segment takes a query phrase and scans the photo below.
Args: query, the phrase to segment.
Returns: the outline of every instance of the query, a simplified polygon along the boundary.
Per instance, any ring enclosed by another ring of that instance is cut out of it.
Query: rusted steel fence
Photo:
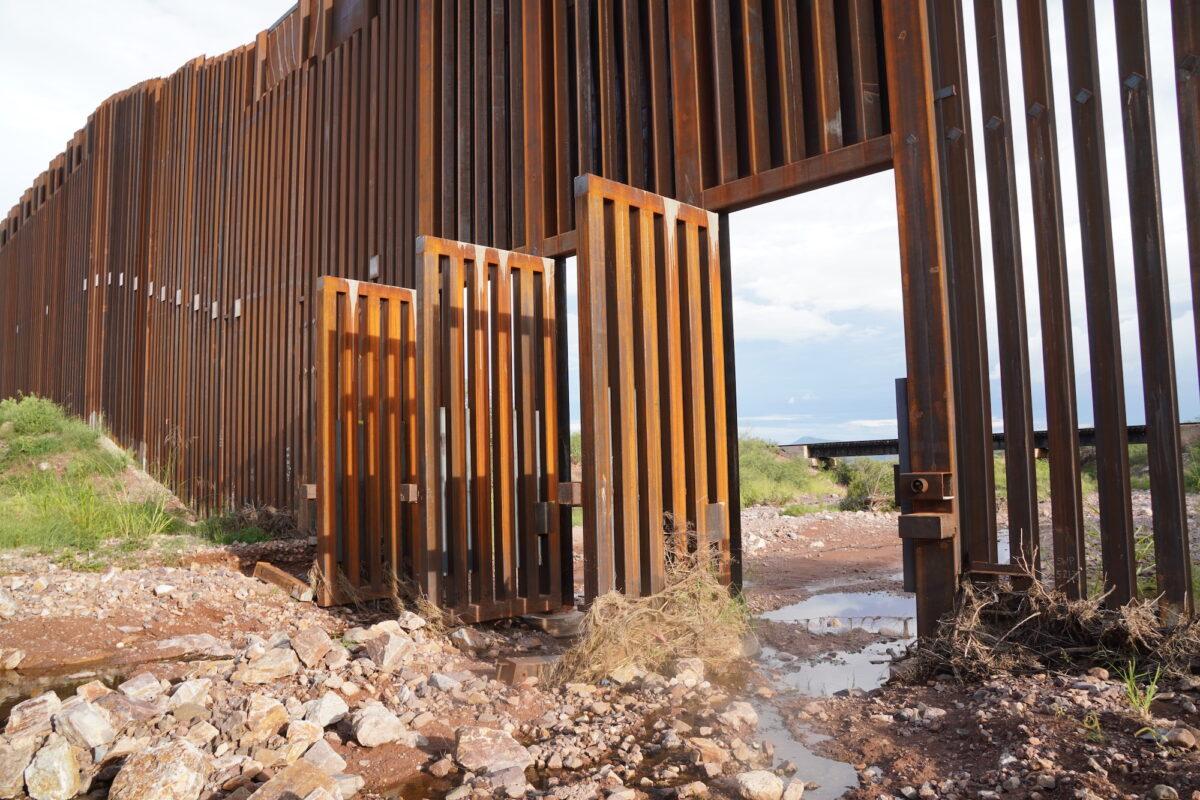
[[[423,277],[421,292],[421,373],[423,561],[416,583],[428,597],[471,619],[492,618],[553,609],[563,605],[564,577],[562,549],[570,550],[570,539],[561,537],[557,507],[559,493],[557,359],[559,345],[553,262],[547,259],[424,236],[417,246]],[[572,596],[568,571],[565,589]]]
[[[409,579],[424,561],[417,490],[421,433],[418,426],[417,313],[412,290],[328,277],[319,280],[315,367],[317,379],[317,499],[319,585],[322,604],[386,597],[405,588],[395,581]]]
[[[1044,2],[1016,3],[1018,41],[1006,41],[1005,13],[1014,7],[998,0],[975,0],[974,41],[967,41],[958,2],[929,2],[941,177],[943,216],[950,280],[963,567],[978,574],[1012,573],[1048,560],[1054,583],[1077,597],[1100,585],[1115,606],[1142,592],[1162,599],[1174,611],[1190,611],[1193,605],[1170,298],[1168,288],[1146,1],[1114,2],[1115,39],[1106,42],[1098,35],[1095,3],[1076,0],[1063,3],[1063,38],[1054,38]],[[1132,254],[1153,521],[1155,580],[1139,589],[1131,495],[1121,320],[1118,316],[1116,266]],[[1028,145],[1028,170],[1046,402],[1051,488],[1050,547],[1042,553],[1035,469],[1029,338],[1027,331],[1015,138],[1024,135]],[[1094,423],[1102,557],[1097,575],[1087,573],[1071,316],[1067,265],[1073,257],[1082,263],[1086,318],[1073,324],[1087,330]],[[1195,290],[1200,267],[1196,244],[1200,239],[1194,126],[1200,94],[1200,3],[1185,0],[1170,3],[1191,253],[1189,266]],[[1010,563],[998,564],[988,364],[982,302],[983,269],[974,179],[981,159],[988,190],[981,197],[990,219],[1005,448]],[[1082,251],[1068,254],[1063,207],[1059,142],[1058,125],[1071,126]],[[1111,157],[1125,160],[1131,241],[1114,241],[1114,218],[1127,212],[1110,203],[1107,164]],[[1119,99],[1124,139],[1113,141],[1104,136],[1102,96]],[[973,115],[966,76],[970,59],[978,66],[979,117]],[[1115,53],[1118,82],[1105,86],[1100,70],[1100,53]],[[1020,62],[1023,96],[1009,97],[1009,62]],[[1061,48],[1067,53],[1067,74],[1052,75],[1050,53]],[[973,119],[983,119],[983,153],[974,154]],[[1056,102],[1054,80],[1068,84],[1066,108]]]
[[[921,631],[951,607],[960,574],[1014,572],[998,558],[980,213],[990,216],[1006,455],[1007,511],[1014,558],[1047,561],[1056,584],[1081,595],[1098,576],[1086,573],[1072,329],[1087,326],[1098,461],[1103,584],[1114,604],[1147,590],[1180,612],[1191,608],[1191,581],[1162,208],[1146,0],[1117,1],[1113,42],[1100,42],[1092,1],[1065,1],[1063,36],[1053,37],[1044,2],[1016,2],[1018,41],[1005,41],[1004,2],[976,0],[972,40],[959,0],[532,0],[303,0],[253,43],[109,98],[0,224],[0,395],[38,391],[106,424],[202,511],[251,503],[305,510],[303,486],[316,481],[317,277],[323,275],[417,289],[431,278],[413,246],[422,234],[559,259],[540,275],[538,324],[566,342],[564,257],[585,251],[573,182],[586,173],[719,214],[885,169],[894,169],[903,288],[911,461],[902,536],[914,539]],[[1156,577],[1138,587],[1115,268],[1127,249],[1132,257],[1150,465]],[[550,515],[564,535],[569,519],[549,473],[565,463],[568,414],[565,348],[556,347],[552,363],[513,367],[514,390],[532,380],[537,413],[535,492],[514,485],[514,514]],[[1194,130],[1200,104],[1200,11],[1195,0],[1172,0],[1171,17],[1188,237],[1194,308],[1200,313],[1200,198]],[[1029,350],[1019,193],[1028,185],[1032,224],[1051,462],[1050,548],[1042,548],[1032,456],[1034,375]],[[496,563],[490,584],[470,500],[475,472],[454,472],[446,512],[469,522],[468,544],[442,566],[447,603],[499,601],[515,562],[518,597],[533,557]],[[740,582],[732,319],[725,318],[704,370],[725,373],[725,457],[706,463],[707,479],[726,479],[730,579]],[[728,310],[731,292],[727,225],[706,226],[711,309]],[[1107,160],[1125,158],[1132,244],[1114,240]],[[549,522],[534,534],[537,590],[570,599],[570,559],[563,557],[556,588],[544,552]],[[1080,207],[1081,252],[1069,252],[1061,192],[1074,190]],[[1083,263],[1087,321],[1072,318],[1067,264]],[[1119,97],[1122,141],[1106,141],[1101,105]],[[587,424],[624,426],[620,396],[615,411],[590,402]],[[466,446],[465,470],[478,443],[468,411],[453,447]],[[1012,152],[1018,135],[1029,142],[1028,182]],[[1009,64],[1020,61],[1022,97],[1008,96]],[[1107,86],[1100,51],[1115,53],[1118,83]],[[591,339],[625,369],[619,341]],[[1076,186],[1063,186],[1060,159],[1074,158]],[[1050,52],[1066,50],[1067,74],[1052,74]],[[1058,125],[1070,125],[1071,153],[1059,153]],[[653,497],[630,513],[652,526]],[[706,444],[721,434],[706,402]],[[971,107],[968,74],[978,74],[979,109]],[[1066,108],[1055,102],[1054,81],[1068,83]]]
[[[716,214],[594,176],[578,178],[580,346],[583,464],[585,594],[587,600],[617,588],[631,597],[655,593],[663,587],[669,562],[697,550],[713,552],[723,577],[730,578],[728,449],[727,445],[724,325],[729,312],[722,297]]]

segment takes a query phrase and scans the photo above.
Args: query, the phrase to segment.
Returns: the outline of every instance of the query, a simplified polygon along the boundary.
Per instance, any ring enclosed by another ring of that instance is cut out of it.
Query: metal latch
[[[913,472],[899,474],[897,484],[897,497],[902,501],[922,500],[927,501],[939,501],[953,499],[954,493],[953,474],[948,472]]]

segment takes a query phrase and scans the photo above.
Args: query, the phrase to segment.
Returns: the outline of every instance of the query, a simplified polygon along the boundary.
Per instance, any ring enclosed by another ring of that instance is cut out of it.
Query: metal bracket
[[[419,502],[419,492],[417,484],[405,483],[398,486],[398,501],[402,503],[415,503]]]
[[[557,501],[559,505],[576,507],[582,505],[582,486],[581,482],[575,481],[570,482],[559,482],[557,488]]]
[[[951,539],[957,536],[957,526],[954,516],[950,514],[932,513],[913,513],[902,515],[899,520],[899,537],[904,539],[939,540]]]
[[[934,101],[940,101],[957,95],[957,87],[953,84],[937,89],[933,97]]]
[[[914,472],[898,474],[896,493],[899,499],[903,501],[922,500],[926,501],[931,500],[939,501],[953,499],[954,495],[953,473],[945,472]]]

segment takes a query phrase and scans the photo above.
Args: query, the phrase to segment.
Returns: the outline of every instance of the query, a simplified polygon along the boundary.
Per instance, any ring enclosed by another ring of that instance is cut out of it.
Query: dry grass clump
[[[622,668],[631,667],[649,671],[659,671],[678,658],[700,658],[711,675],[726,673],[741,659],[743,639],[749,629],[749,614],[743,602],[731,595],[727,586],[722,585],[709,562],[701,559],[689,558],[669,566],[665,589],[651,597],[629,598],[617,592],[611,592],[596,599],[583,620],[580,639],[563,657],[555,676],[559,682],[595,682]]]
[[[410,609],[426,620],[426,632],[436,636],[442,635],[460,623],[457,617],[450,611],[437,606],[413,581],[397,577],[393,573],[390,583],[390,600],[395,613]]]
[[[1143,598],[1116,609],[1105,608],[1102,597],[1074,600],[1030,577],[1028,591],[1012,591],[1001,584],[964,582],[957,613],[942,620],[936,636],[917,651],[917,675],[948,674],[965,681],[983,679],[998,673],[1023,673],[1050,670],[1078,670],[1098,666],[1113,668],[1131,661],[1161,668],[1165,674],[1187,674],[1200,664],[1200,622],[1193,620],[1169,626],[1163,624],[1157,600]]]

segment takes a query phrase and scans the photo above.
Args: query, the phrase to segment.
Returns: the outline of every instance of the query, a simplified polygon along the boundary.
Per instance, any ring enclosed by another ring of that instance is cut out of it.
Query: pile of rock
[[[361,789],[362,779],[348,773],[338,749],[350,737],[362,748],[395,742],[416,747],[425,740],[414,728],[431,718],[426,702],[405,683],[410,680],[429,696],[439,680],[408,668],[416,661],[441,664],[450,648],[439,638],[423,634],[424,619],[408,613],[401,618],[346,632],[343,645],[319,627],[306,627],[291,637],[281,634],[266,640],[254,637],[232,657],[189,662],[183,676],[171,682],[146,670],[113,687],[93,680],[65,699],[50,691],[15,705],[0,740],[0,799],[27,795],[35,800],[67,800],[111,782],[110,795],[115,800],[195,800],[201,796],[231,800],[289,798],[351,798]],[[189,641],[167,643],[167,647],[227,654],[233,651],[218,642]],[[443,675],[445,685],[462,683]]]
[[[448,800],[472,800],[498,796],[521,797],[533,790],[526,782],[526,769],[532,766],[546,788],[536,794],[556,800],[632,800],[669,789],[678,797],[706,797],[710,786],[723,786],[726,795],[761,800],[798,800],[803,792],[803,782],[785,779],[794,768],[770,771],[773,755],[771,745],[754,739],[759,717],[751,704],[733,699],[705,679],[703,663],[688,658],[676,663],[671,677],[624,668],[599,685],[569,684],[556,691],[551,709],[532,722],[512,730],[491,730],[472,727],[457,730],[454,760],[435,763],[430,770],[441,777],[459,771],[461,784],[448,795]]]

